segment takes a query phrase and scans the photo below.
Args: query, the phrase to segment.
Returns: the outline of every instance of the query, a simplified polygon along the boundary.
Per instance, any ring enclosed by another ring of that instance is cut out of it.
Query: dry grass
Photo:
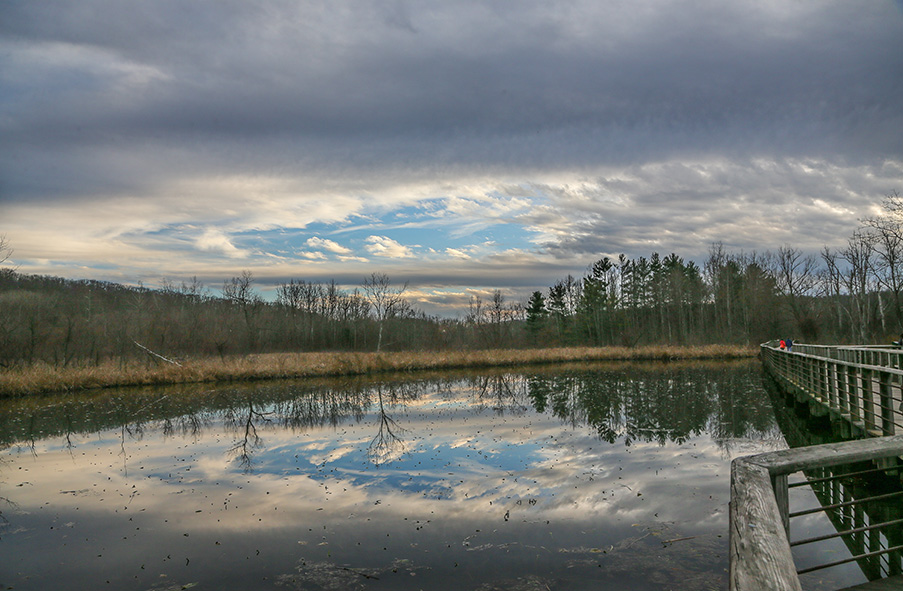
[[[521,365],[589,361],[616,361],[710,359],[732,359],[754,357],[758,352],[758,348],[721,345],[691,347],[657,346],[633,348],[610,347],[592,348],[585,347],[515,350],[494,350],[439,352],[345,353],[276,353],[221,359],[209,358],[184,361],[182,367],[162,362],[156,363],[140,361],[111,362],[97,366],[64,368],[40,364],[0,372],[0,397],[120,386],[239,381],[265,379],[360,375],[404,371],[493,367]]]

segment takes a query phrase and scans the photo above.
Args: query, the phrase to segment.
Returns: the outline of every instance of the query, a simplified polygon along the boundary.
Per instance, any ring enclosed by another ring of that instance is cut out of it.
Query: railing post
[[[851,535],[854,548],[851,548],[851,553],[855,555],[860,555],[865,553],[866,542],[864,530]],[[860,529],[867,525],[865,518],[865,513],[861,504],[852,505],[853,523],[854,529]],[[849,499],[852,499],[852,495],[849,495]],[[864,563],[861,568],[865,566]]]
[[[866,369],[862,371],[862,397],[863,413],[862,417],[864,421],[866,432],[871,431],[875,431],[877,426],[875,421],[874,402],[874,394],[873,371]]]
[[[819,359],[806,359],[811,370],[812,380],[811,390],[809,391],[811,396],[817,399],[821,399],[821,363]]]
[[[828,370],[828,364],[826,359],[818,359],[817,364],[819,375],[819,384],[820,390],[819,396],[825,404],[830,404]]]
[[[791,356],[787,355],[783,352],[779,352],[780,358],[785,368],[785,374],[794,385],[799,385],[799,381],[796,375],[796,367],[794,363],[794,359]]]
[[[851,387],[850,385],[854,379],[851,374],[852,368],[846,365],[840,365],[838,368],[839,373],[838,380],[838,403],[839,409],[842,414],[849,413],[850,404],[849,401],[849,392]]]
[[[855,528],[852,506],[841,506],[838,511],[840,521],[846,530]],[[833,483],[836,488],[836,493],[832,502],[835,503],[844,503],[852,499],[847,487],[842,486],[839,480],[834,480]]]
[[[862,568],[864,574],[872,580],[882,578],[880,556],[874,556],[865,559],[868,568]],[[868,552],[878,552],[881,548],[880,532],[876,530],[868,530],[866,534]]]
[[[848,398],[850,418],[853,423],[861,421],[859,404],[858,385],[859,380],[857,379],[858,369],[853,366],[848,366]]]
[[[814,390],[813,381],[814,383],[814,370],[810,361],[809,363],[809,358],[801,358],[798,362],[800,365],[804,376],[802,384],[804,391],[811,394]]]
[[[832,359],[826,362],[828,374],[828,403],[831,408],[839,408],[838,393],[838,366],[835,360]]]
[[[792,361],[789,356],[782,354],[784,353],[779,351],[775,353],[780,362],[785,380],[792,384],[796,385],[796,380],[794,374],[794,369],[790,363]]]
[[[808,368],[810,379],[810,386],[808,391],[811,396],[818,397],[820,392],[820,365],[817,359],[805,358],[804,362]]]
[[[784,474],[771,476],[771,481],[777,505],[784,528],[788,541],[790,536],[789,499],[788,475]]]
[[[882,423],[882,431],[884,435],[894,435],[895,431],[895,427],[893,417],[893,406],[892,385],[893,377],[891,373],[887,372],[881,372],[880,379],[880,400]]]

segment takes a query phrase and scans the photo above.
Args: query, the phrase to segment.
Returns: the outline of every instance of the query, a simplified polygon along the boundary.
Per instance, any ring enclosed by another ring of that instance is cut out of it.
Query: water
[[[296,381],[211,389],[207,386],[125,391],[8,401],[0,404],[0,557],[0,585],[17,589],[422,589],[439,590],[720,589],[727,588],[729,467],[732,458],[786,447],[755,362],[706,364],[602,364],[408,377],[394,380]]]

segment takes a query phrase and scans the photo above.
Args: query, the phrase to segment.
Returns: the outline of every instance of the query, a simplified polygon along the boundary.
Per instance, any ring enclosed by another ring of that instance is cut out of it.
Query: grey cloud
[[[608,255],[624,252],[630,256],[647,256],[655,250],[663,254],[673,251],[691,258],[703,257],[711,242],[722,242],[731,249],[764,251],[788,243],[816,252],[824,245],[836,246],[845,242],[873,206],[900,182],[899,166],[887,163],[874,166],[837,166],[825,161],[809,160],[761,160],[746,162],[719,160],[702,163],[654,164],[624,169],[616,179],[601,177],[577,190],[558,187],[544,188],[552,202],[566,219],[552,220],[540,213],[536,220],[563,229],[559,238],[543,245],[548,252],[562,259]]]
[[[171,200],[197,201],[191,212],[226,201],[240,205],[244,189],[210,182],[229,195],[177,193],[207,179],[277,179],[278,191],[261,182],[255,190],[276,201],[263,225],[284,218],[279,205],[292,209],[297,224],[342,220],[336,208],[356,215],[370,195],[396,205],[405,186],[429,186],[404,201],[430,200],[439,207],[470,182],[497,185],[500,195],[528,198],[533,208],[493,222],[529,225],[544,241],[521,267],[484,259],[443,272],[442,282],[483,285],[496,279],[514,284],[530,276],[542,287],[574,269],[574,261],[623,252],[635,257],[659,250],[694,256],[716,239],[731,247],[761,250],[787,241],[817,249],[833,235],[842,241],[871,202],[900,187],[903,126],[903,16],[895,3],[659,1],[480,2],[204,1],[197,2],[88,0],[53,4],[8,0],[0,5],[0,199],[0,205],[80,202],[86,209],[125,196],[170,207]],[[353,199],[318,217],[297,215],[297,210],[315,209],[310,194],[321,200]],[[432,277],[412,261],[405,271],[413,281]],[[488,221],[476,215],[459,222],[463,233]],[[385,225],[374,217],[373,235],[382,235]],[[483,188],[459,191],[465,199],[479,195]],[[253,218],[253,204],[233,215]],[[430,221],[437,225],[444,212],[431,210]],[[224,216],[204,220],[222,226]],[[192,223],[187,215],[169,223]]]
[[[393,4],[384,14],[352,4],[272,4],[144,3],[136,14],[123,5],[80,3],[47,10],[33,3],[14,3],[2,32],[20,42],[51,41],[89,45],[171,76],[149,88],[135,105],[110,104],[101,78],[86,101],[50,103],[40,114],[17,112],[28,126],[11,125],[12,131],[30,135],[73,126],[93,129],[99,142],[111,134],[196,136],[254,138],[284,135],[362,140],[356,156],[364,161],[382,138],[410,137],[414,143],[398,147],[411,159],[423,153],[416,139],[424,137],[452,144],[438,153],[456,160],[559,165],[631,157],[663,157],[677,149],[753,151],[765,149],[851,151],[900,151],[892,133],[882,132],[889,120],[899,125],[903,51],[896,30],[873,13],[832,4],[803,15],[811,21],[799,26],[779,20],[771,36],[755,18],[742,25],[747,14],[712,3],[665,3],[636,21],[614,9],[615,20],[587,5],[575,5],[598,19],[594,35],[577,36],[581,12],[562,22],[543,4],[520,4],[492,10],[477,2],[437,6]],[[388,27],[384,23],[405,21],[412,26]],[[374,157],[394,160],[396,153]]]

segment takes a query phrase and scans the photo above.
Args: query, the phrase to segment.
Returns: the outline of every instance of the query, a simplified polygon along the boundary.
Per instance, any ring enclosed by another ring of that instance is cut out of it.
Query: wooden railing
[[[732,462],[730,517],[730,590],[735,591],[801,591],[799,574],[848,562],[865,560],[879,556],[890,556],[888,572],[876,576],[899,575],[903,545],[890,543],[884,547],[864,546],[862,553],[798,571],[794,561],[789,534],[790,519],[813,511],[830,510],[876,500],[877,497],[843,501],[839,504],[794,513],[790,513],[788,475],[802,471],[811,473],[819,470],[865,462],[879,465],[875,471],[900,477],[896,465],[903,452],[903,436],[898,435],[790,449],[737,459]],[[897,519],[884,522],[854,522],[850,528],[837,533],[837,537],[860,536],[866,533],[899,526]],[[823,537],[793,542],[794,545],[820,541]],[[886,535],[887,540],[900,540],[900,535]]]
[[[797,448],[734,460],[732,464],[730,526],[731,590],[800,590],[799,574],[857,560],[868,578],[899,576],[903,570],[903,517],[893,511],[866,513],[864,506],[892,498],[897,502],[903,498],[903,488],[876,496],[854,496],[843,482],[851,473],[883,473],[900,482],[900,461],[903,451],[903,417],[903,349],[886,346],[793,345],[792,351],[779,349],[775,341],[761,345],[762,362],[783,391],[809,407],[810,415],[830,417],[840,428],[842,438],[863,438],[859,440]],[[790,547],[819,542],[837,536],[845,541],[851,556],[797,570]],[[823,510],[839,530],[834,535],[790,541],[790,519]],[[810,485],[818,498],[828,499],[824,506],[791,513],[789,489],[801,485]],[[802,471],[805,478],[791,485],[787,476]],[[875,558],[882,557],[881,568],[873,568]],[[849,467],[865,461],[866,470]]]
[[[807,564],[797,572],[803,574],[826,569],[855,561],[866,578],[872,581],[903,574],[903,489],[898,478],[887,478],[888,474],[895,471],[863,464],[813,468],[804,472],[805,479],[789,483],[788,488],[807,487],[813,492],[818,502],[817,506],[789,513],[788,519],[824,512],[835,532],[789,540],[792,548],[811,547],[815,556],[833,556],[832,561]],[[842,558],[831,544],[838,539],[844,543],[850,555]]]
[[[811,405],[813,414],[828,414],[844,423],[846,437],[870,436],[879,437],[903,432],[903,349],[884,347],[863,347],[796,344],[791,352],[776,348],[772,342],[761,345],[762,360],[766,368],[785,390],[797,396],[800,402],[807,402]]]

